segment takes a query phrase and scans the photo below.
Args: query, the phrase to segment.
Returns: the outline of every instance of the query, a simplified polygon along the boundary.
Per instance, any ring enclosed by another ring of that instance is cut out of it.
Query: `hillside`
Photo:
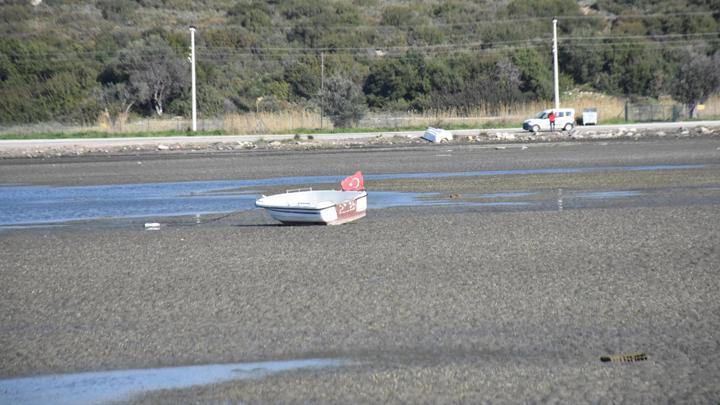
[[[126,119],[128,114],[146,116],[189,115],[189,26],[195,26],[199,108],[204,118],[240,111],[316,109],[324,99],[323,109],[340,125],[351,125],[368,109],[376,111],[428,111],[451,110],[461,113],[480,107],[491,112],[513,103],[552,98],[551,19],[558,17],[561,88],[576,88],[635,98],[671,95],[686,103],[698,102],[720,88],[720,0],[596,0],[423,1],[337,0],[240,0],[91,0],[17,0],[0,3],[0,125],[49,121],[94,122],[104,110],[111,120]]]

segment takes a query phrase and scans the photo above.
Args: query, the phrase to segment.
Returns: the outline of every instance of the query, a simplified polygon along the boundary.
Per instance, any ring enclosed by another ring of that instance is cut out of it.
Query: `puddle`
[[[618,166],[596,167],[560,168],[521,169],[507,170],[493,170],[458,172],[420,173],[407,173],[389,174],[367,175],[364,176],[366,180],[414,179],[423,178],[475,177],[484,176],[513,175],[559,174],[601,173],[610,172],[637,171],[654,171],[688,169],[696,169],[706,167],[706,165],[650,165],[646,166]]]
[[[158,390],[186,388],[197,385],[206,385],[236,380],[260,378],[279,372],[312,368],[340,367],[349,364],[349,360],[335,359],[305,359],[299,360],[209,365],[147,369],[124,370],[30,377],[0,380],[0,403],[15,404],[96,404],[129,399],[133,396]]]
[[[0,225],[32,225],[104,218],[140,218],[227,213],[240,210],[253,209],[257,194],[230,189],[234,186],[240,187],[240,182],[185,182],[183,183],[169,183],[64,187],[26,186],[0,187]]]
[[[485,206],[489,207],[498,206],[519,206],[532,204],[530,202],[520,201],[495,201],[487,202],[469,201],[462,199],[456,199],[445,193],[436,193],[426,192],[422,193],[408,192],[368,192],[368,199],[369,209],[373,209],[389,208],[407,206],[455,205],[462,206]],[[465,194],[459,197],[465,198],[469,197],[496,198],[505,198],[525,196],[534,194],[536,193],[498,193],[481,195],[475,194]]]
[[[502,193],[482,194],[475,194],[467,195],[468,197],[479,198],[486,198],[490,199],[497,198],[510,198],[525,197],[534,195],[539,193],[533,192],[506,192]]]
[[[602,191],[600,192],[592,192],[576,193],[572,195],[577,198],[602,199],[625,198],[639,196],[643,194],[638,191]]]
[[[263,188],[277,186],[295,187],[310,184],[327,184],[332,188],[342,180],[343,176],[309,176],[246,180],[207,181],[66,187],[30,186],[0,186],[0,229],[40,226],[77,221],[101,219],[155,218],[160,217],[222,214],[255,209],[254,203]],[[526,192],[503,192],[491,194],[463,195],[475,199],[487,199],[495,201],[469,201],[465,198],[455,200],[437,193],[425,193],[369,191],[369,210],[405,206],[430,205],[459,205],[481,207],[519,207],[533,205],[534,202],[518,200],[540,193]],[[417,179],[507,175],[594,173],[599,172],[674,170],[701,168],[706,165],[653,165],[649,166],[627,166],[474,171],[468,172],[410,173],[378,174],[365,175],[365,180],[372,181],[394,179]],[[575,197],[589,200],[602,200],[636,197],[635,191],[591,191],[584,193],[578,193]]]

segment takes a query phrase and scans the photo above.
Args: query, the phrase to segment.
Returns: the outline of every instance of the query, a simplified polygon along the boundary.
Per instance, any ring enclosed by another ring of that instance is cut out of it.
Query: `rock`
[[[708,134],[712,132],[713,131],[706,127],[700,127],[699,130],[700,133],[703,134]]]
[[[157,146],[157,149],[160,150],[169,150],[170,148],[169,146],[162,144],[161,144]]]
[[[656,133],[657,136],[662,137],[666,136],[666,133],[664,131],[660,131]]]
[[[269,143],[270,146],[275,147],[280,146],[281,144],[281,142],[277,141],[273,141]]]
[[[428,128],[423,135],[422,138],[428,141],[435,143],[447,142],[453,140],[453,134],[446,130],[438,128],[428,127]]]
[[[515,134],[510,133],[506,133],[500,132],[502,133],[497,133],[495,134],[497,139],[505,140],[508,141],[512,141],[516,140],[516,138]]]

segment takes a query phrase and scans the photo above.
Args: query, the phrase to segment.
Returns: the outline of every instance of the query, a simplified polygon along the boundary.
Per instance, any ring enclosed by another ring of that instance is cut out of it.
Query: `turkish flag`
[[[342,191],[359,191],[364,189],[364,186],[362,174],[359,170],[357,172],[350,176],[344,179],[341,183],[341,187]]]

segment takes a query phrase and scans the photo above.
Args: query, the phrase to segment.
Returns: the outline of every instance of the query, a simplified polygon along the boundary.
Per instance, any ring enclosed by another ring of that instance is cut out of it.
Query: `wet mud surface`
[[[262,211],[251,208],[196,225],[194,215],[171,217],[158,231],[146,231],[140,218],[111,219],[1,231],[0,378],[7,379],[51,374],[216,364],[312,359],[350,359],[352,364],[334,368],[288,371],[259,378],[152,393],[123,400],[138,403],[255,402],[618,402],[718,402],[720,307],[715,297],[720,286],[720,205],[717,200],[720,176],[717,140],[529,148],[525,150],[452,149],[450,158],[435,156],[437,151],[373,152],[303,156],[281,155],[262,161],[249,157],[163,161],[30,164],[2,166],[2,184],[47,186],[140,184],[154,178],[168,182],[270,179],[292,171],[293,176],[334,176],[360,169],[369,175],[400,173],[463,173],[490,170],[677,165],[665,170],[501,174],[426,178],[378,178],[365,182],[368,189],[414,196],[415,204],[372,208],[364,219],[340,226],[281,227]],[[600,361],[604,355],[645,352],[648,360],[624,364]],[[523,203],[491,206],[482,203]]]

